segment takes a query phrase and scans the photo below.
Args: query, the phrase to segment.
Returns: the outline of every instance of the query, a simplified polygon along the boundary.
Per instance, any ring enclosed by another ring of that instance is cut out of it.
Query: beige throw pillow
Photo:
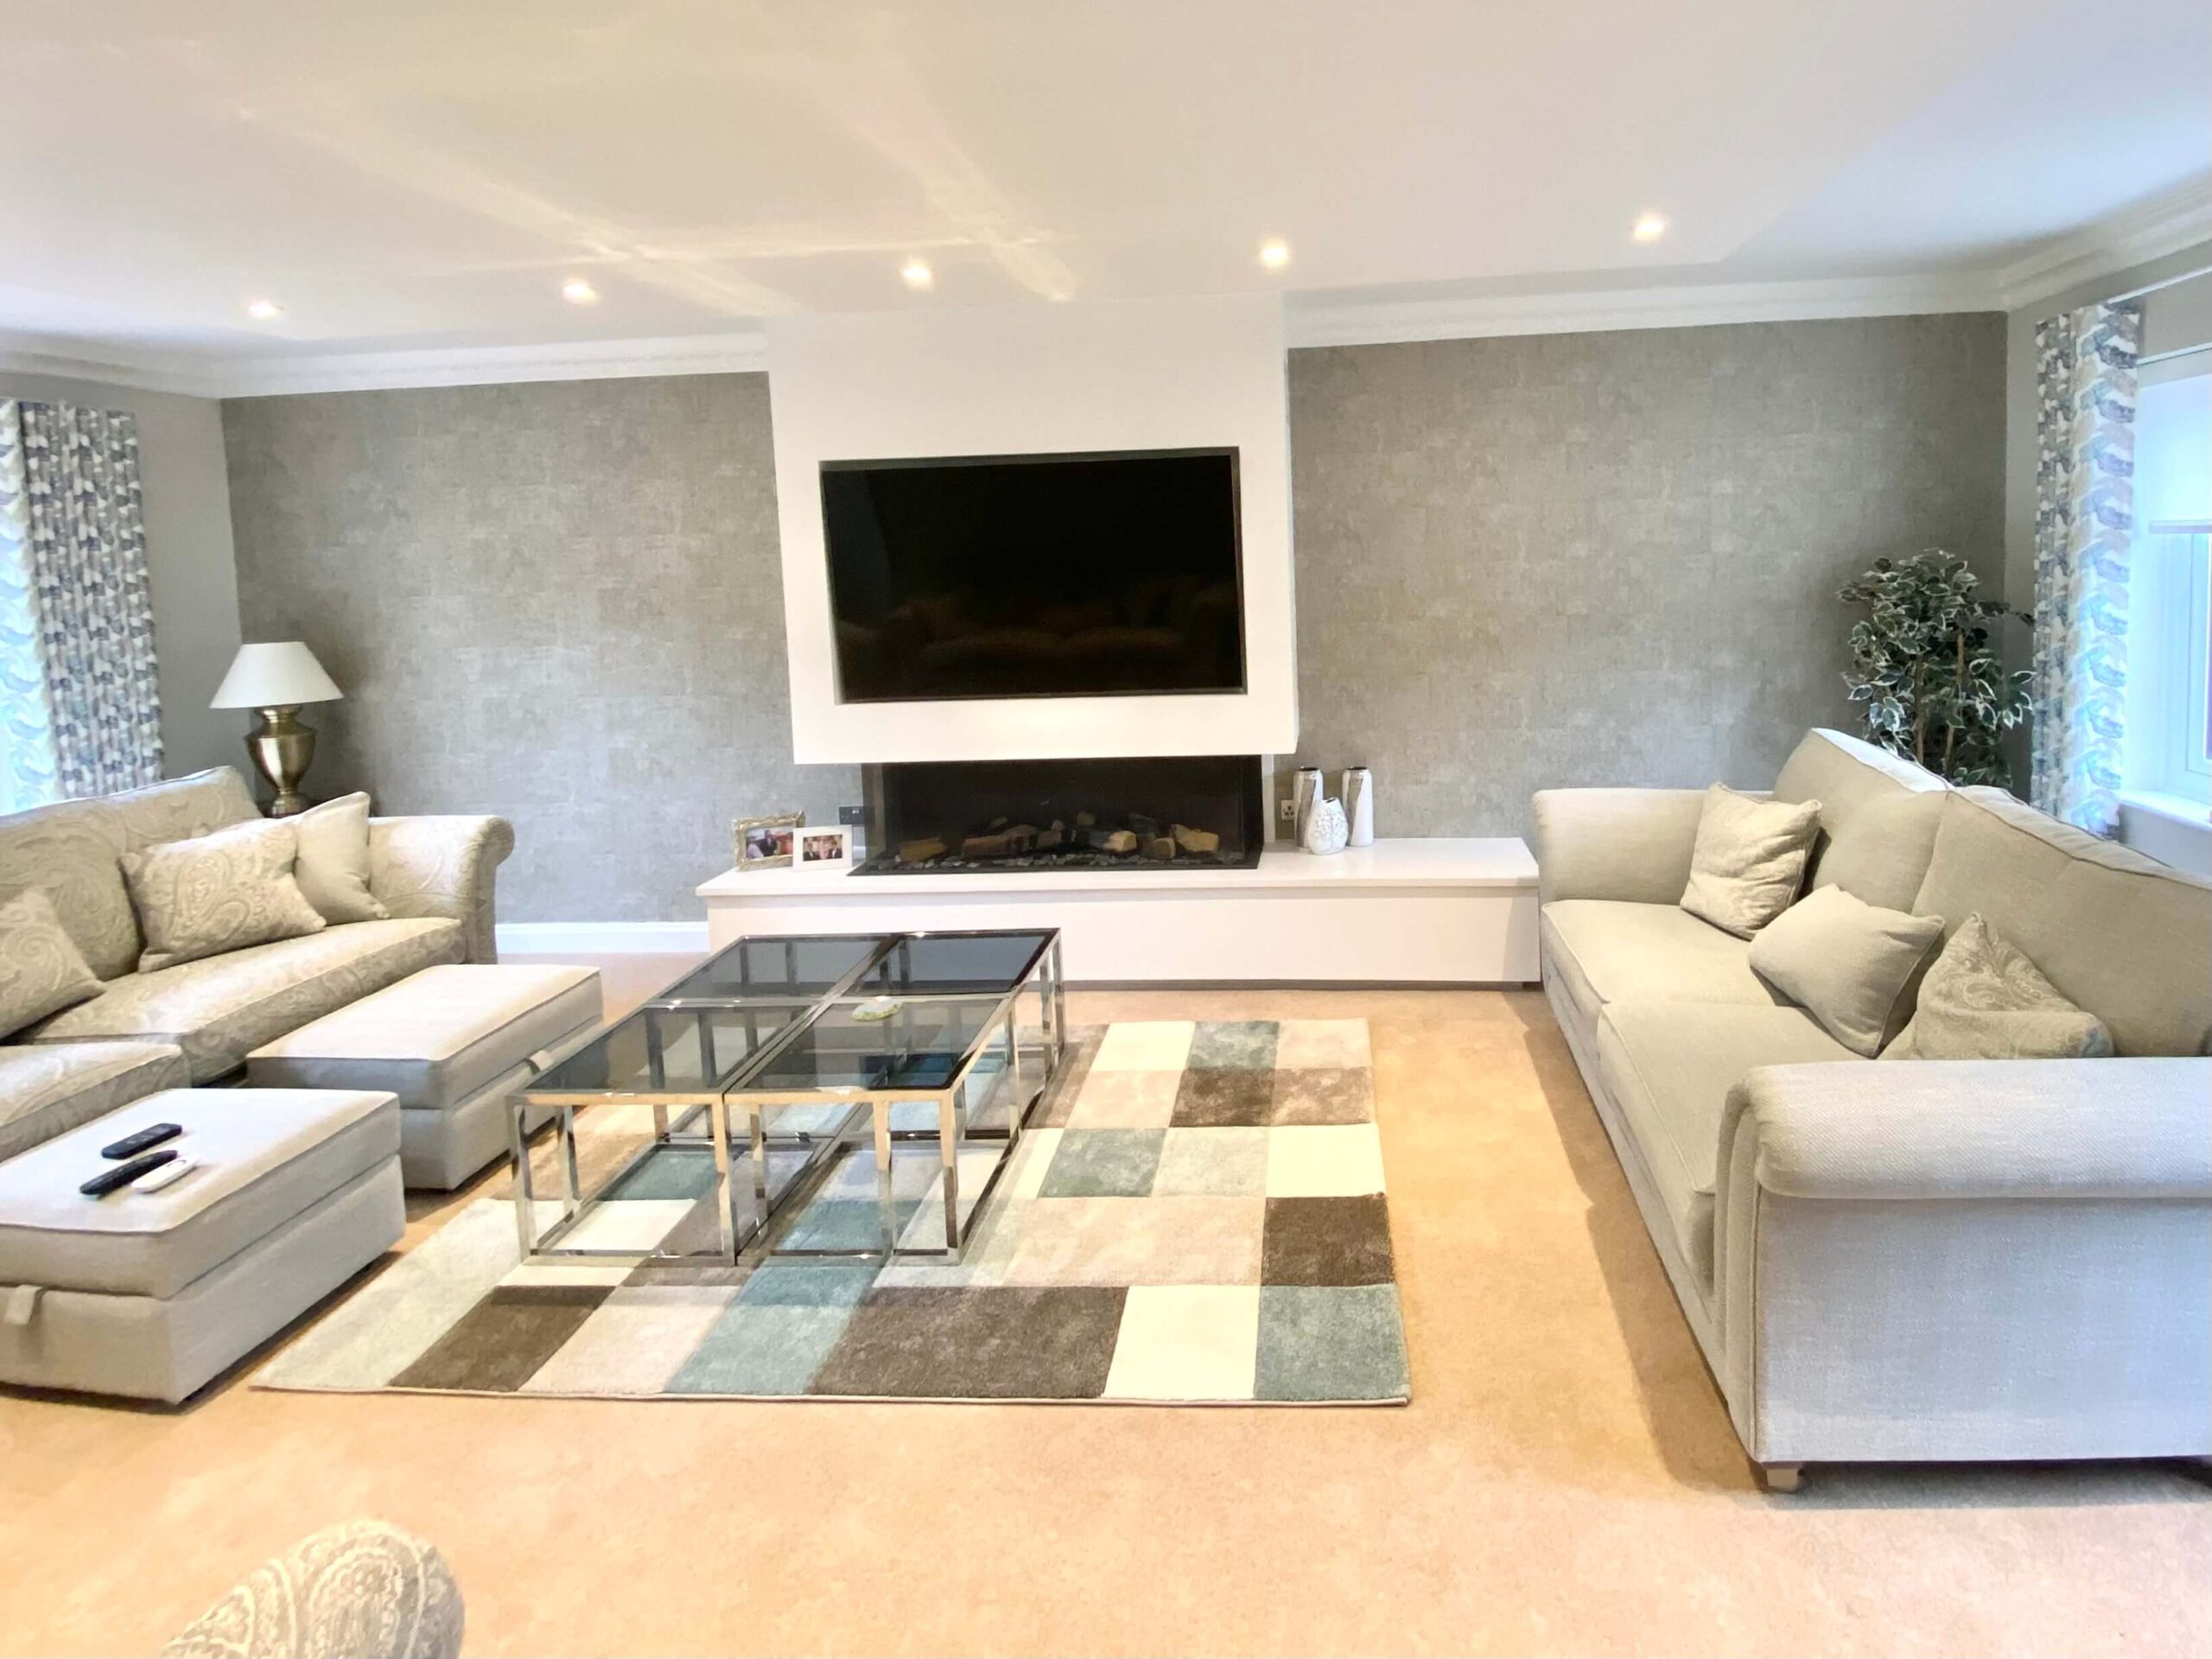
[[[286,820],[298,839],[295,877],[308,903],[327,921],[335,924],[384,919],[391,913],[370,890],[369,830],[370,796],[357,792],[318,805]]]
[[[100,994],[102,984],[62,925],[49,898],[38,889],[26,889],[0,903],[0,1036],[10,1035],[39,1020]]]
[[[1942,946],[1942,919],[1869,906],[1839,886],[1815,890],[1758,932],[1749,949],[1749,965],[1770,987],[1802,1007],[1837,1040],[1862,1056],[1873,1058],[1910,1020],[1918,982]]]
[[[1879,1058],[1943,1060],[2104,1058],[2115,1052],[2109,1033],[2099,1019],[2067,1000],[2023,953],[1973,914],[1967,918],[1924,976],[1913,1020]]]
[[[1796,898],[1819,827],[1820,801],[1789,804],[1758,799],[1715,784],[1707,792],[1694,848],[1691,874],[1680,903],[1683,909],[1738,937],[1749,937],[1784,912]]]
[[[287,822],[256,821],[225,828],[197,838],[165,843],[122,856],[121,867],[147,943],[138,969],[146,972],[255,944],[316,932],[328,925],[302,893],[294,874],[297,838]]]

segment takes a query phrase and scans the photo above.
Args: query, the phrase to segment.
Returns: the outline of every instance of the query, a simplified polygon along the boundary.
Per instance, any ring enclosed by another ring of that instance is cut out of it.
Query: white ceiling
[[[863,6],[814,0],[390,0],[373,5],[243,0],[80,0],[17,16],[0,51],[0,96],[14,138],[0,153],[0,327],[16,345],[187,361],[716,335],[766,314],[1283,289],[1308,301],[1490,285],[1526,291],[1997,271],[2103,218],[2212,182],[2212,5],[2189,0],[936,0]],[[1650,248],[1626,234],[1642,210],[1666,213],[1674,229]],[[916,255],[936,267],[935,291],[910,295],[897,271]],[[1287,272],[1262,271],[1254,251],[1270,235],[1295,249]],[[598,306],[568,306],[556,290],[574,275],[598,286]],[[265,295],[284,316],[254,324],[244,306]]]

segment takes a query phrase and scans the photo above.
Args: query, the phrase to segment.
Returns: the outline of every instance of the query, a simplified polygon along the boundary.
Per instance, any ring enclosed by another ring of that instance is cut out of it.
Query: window
[[[2130,677],[2126,780],[2130,790],[2212,803],[2212,347],[2146,363],[2140,385],[2135,446],[2135,546],[2130,601]]]

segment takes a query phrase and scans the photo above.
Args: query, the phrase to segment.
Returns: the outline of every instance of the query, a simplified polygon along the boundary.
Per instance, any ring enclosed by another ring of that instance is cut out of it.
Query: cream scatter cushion
[[[1747,938],[1783,913],[1797,897],[1820,824],[1821,802],[1815,800],[1789,804],[1758,799],[1715,784],[1707,791],[1694,847],[1690,878],[1680,901],[1681,908],[1731,933]]]
[[[2097,1058],[2113,1054],[2112,1038],[2102,1022],[2064,997],[2023,953],[1974,914],[1964,922],[1924,976],[1913,1020],[1879,1058],[1944,1060]]]
[[[371,893],[368,826],[371,799],[365,792],[357,792],[315,806],[285,821],[298,839],[295,878],[309,904],[329,923],[345,923],[387,919],[391,912]]]
[[[124,855],[121,867],[147,944],[138,969],[148,974],[175,964],[320,931],[328,925],[303,895],[294,874],[297,838],[288,823],[256,821]]]
[[[102,984],[60,923],[51,900],[37,889],[29,888],[0,903],[0,1036],[9,1035],[51,1014],[97,996]]]
[[[1812,892],[1754,937],[1748,956],[1750,968],[1773,988],[1805,1009],[1834,1039],[1862,1056],[1873,1058],[1911,1017],[1914,993],[1923,974],[1942,947],[1943,919],[1870,906],[1839,886]]]

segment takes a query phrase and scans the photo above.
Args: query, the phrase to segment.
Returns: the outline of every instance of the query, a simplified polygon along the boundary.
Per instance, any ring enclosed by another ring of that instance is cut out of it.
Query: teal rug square
[[[1396,1287],[1388,1283],[1351,1287],[1262,1286],[1261,1291],[1255,1398],[1277,1401],[1375,1400],[1405,1398],[1409,1395],[1409,1379]]]
[[[1152,1191],[1166,1134],[1164,1128],[1065,1129],[1039,1193],[1043,1197],[1147,1197]]]

